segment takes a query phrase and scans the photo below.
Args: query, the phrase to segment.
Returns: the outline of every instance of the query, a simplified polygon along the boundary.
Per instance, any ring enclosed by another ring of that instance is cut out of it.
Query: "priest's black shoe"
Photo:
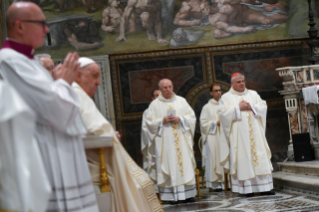
[[[174,205],[175,205],[179,202],[175,201],[169,201],[169,204]]]
[[[187,199],[186,200],[187,203],[191,202],[195,202],[195,198],[192,197]]]
[[[266,192],[261,192],[261,195],[274,195],[277,193],[275,191],[271,190]]]
[[[214,189],[214,192],[220,192],[224,190],[221,189]]]
[[[254,193],[250,193],[246,194],[246,197],[253,197],[254,195]]]

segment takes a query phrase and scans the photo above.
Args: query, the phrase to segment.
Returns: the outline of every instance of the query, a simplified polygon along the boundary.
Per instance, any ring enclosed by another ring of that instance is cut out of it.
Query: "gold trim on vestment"
[[[177,124],[174,124],[172,127],[172,131],[175,138],[174,143],[175,141],[175,148],[177,152],[177,162],[180,168],[179,170],[181,174],[182,178],[184,176],[183,167],[182,157],[182,153],[180,149],[179,143],[180,139],[179,138],[177,130],[176,132]],[[168,110],[174,110],[174,109],[171,105],[170,107],[169,105]]]
[[[254,163],[255,167],[258,166],[259,166],[257,153],[256,152],[255,148],[256,146],[253,135],[253,128],[251,122],[251,113],[250,115],[249,111],[246,111],[247,116],[248,120],[249,128],[249,133],[251,146],[251,150],[252,156]]]
[[[138,166],[132,159],[126,151],[122,145],[120,145],[120,148],[125,158],[130,170],[136,181],[141,187],[146,197],[152,212],[163,212],[163,210],[158,199],[155,191],[153,182],[150,179],[147,173]]]

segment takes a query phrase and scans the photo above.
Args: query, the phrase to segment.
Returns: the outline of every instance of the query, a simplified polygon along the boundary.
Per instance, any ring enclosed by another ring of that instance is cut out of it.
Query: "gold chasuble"
[[[195,171],[196,165],[193,150],[193,136],[195,128],[196,120],[194,112],[185,99],[174,94],[170,99],[166,99],[160,94],[158,98],[151,103],[149,107],[146,119],[146,123],[152,138],[154,138],[149,150],[153,158],[156,158],[155,168],[157,173],[157,183],[160,195],[162,200],[172,201],[183,200],[196,196],[195,177]],[[182,120],[176,124],[168,123],[163,125],[163,118],[171,112]],[[155,145],[155,148],[151,147]]]
[[[163,211],[155,192],[152,181],[151,181],[146,173],[135,163],[123,147],[121,143],[117,138],[114,130],[112,126],[103,116],[99,111],[93,101],[77,83],[73,83],[73,87],[78,95],[80,103],[80,112],[90,135],[107,134],[113,137],[113,148],[105,148],[105,157],[107,168],[107,173],[113,197],[113,206],[112,208],[113,212],[161,212]],[[96,151],[96,157],[92,157],[95,155],[90,154],[92,160],[99,164],[99,158],[98,151]]]
[[[256,91],[245,89],[245,92],[236,92],[232,87],[220,100],[220,105],[219,112],[222,129],[219,145],[220,145],[220,156],[221,164],[224,168],[229,169],[232,176],[232,184],[234,192],[244,193],[261,192],[270,191],[273,187],[271,172],[273,170],[271,162],[271,154],[265,135],[267,106],[265,101],[260,98]],[[247,102],[251,105],[252,111],[240,111],[238,104],[243,100]]]
[[[217,125],[217,121],[219,120],[218,110],[219,104],[216,100],[212,99],[202,108],[200,119],[200,125],[202,140],[202,166],[205,170],[206,186],[208,188],[219,189],[223,189],[225,185],[221,182],[224,182],[224,168],[220,164],[220,151],[219,146],[220,126]]]

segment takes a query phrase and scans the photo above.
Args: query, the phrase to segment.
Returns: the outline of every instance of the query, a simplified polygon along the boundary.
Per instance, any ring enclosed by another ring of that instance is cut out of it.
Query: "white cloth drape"
[[[314,86],[303,88],[302,89],[303,97],[305,101],[305,105],[308,105],[310,103],[317,104],[319,103],[318,98],[318,96],[317,91],[319,90],[319,86],[315,85]]]
[[[35,114],[25,103],[15,90],[6,83],[0,82],[0,141],[0,210],[28,212],[29,211],[42,212],[46,209],[51,188],[43,165],[39,150],[38,145],[33,137],[33,133],[35,129],[35,122],[36,118]]]
[[[0,74],[2,78],[10,83],[17,91],[27,104],[36,114],[36,129],[34,135],[38,143],[45,168],[47,174],[51,185],[52,191],[49,200],[47,211],[75,211],[81,212],[86,211],[91,212],[98,211],[95,195],[90,177],[88,168],[86,165],[86,158],[82,141],[81,136],[86,134],[86,129],[79,112],[79,106],[77,97],[71,86],[62,79],[54,81],[49,73],[42,66],[38,61],[30,59],[12,49],[6,48],[0,51]]]

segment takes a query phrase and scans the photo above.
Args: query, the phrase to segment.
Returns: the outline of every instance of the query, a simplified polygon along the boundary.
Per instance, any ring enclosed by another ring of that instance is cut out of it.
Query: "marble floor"
[[[201,189],[202,199],[196,199],[196,201],[192,203],[183,203],[175,205],[170,205],[163,201],[163,208],[165,212],[234,212],[262,212],[266,211],[279,212],[302,212],[319,211],[319,196],[314,195],[310,194],[292,191],[280,190],[275,190],[277,195],[271,196],[260,196],[248,197],[241,195],[235,194],[232,196],[230,192],[226,193],[222,192],[209,192],[208,189]]]

